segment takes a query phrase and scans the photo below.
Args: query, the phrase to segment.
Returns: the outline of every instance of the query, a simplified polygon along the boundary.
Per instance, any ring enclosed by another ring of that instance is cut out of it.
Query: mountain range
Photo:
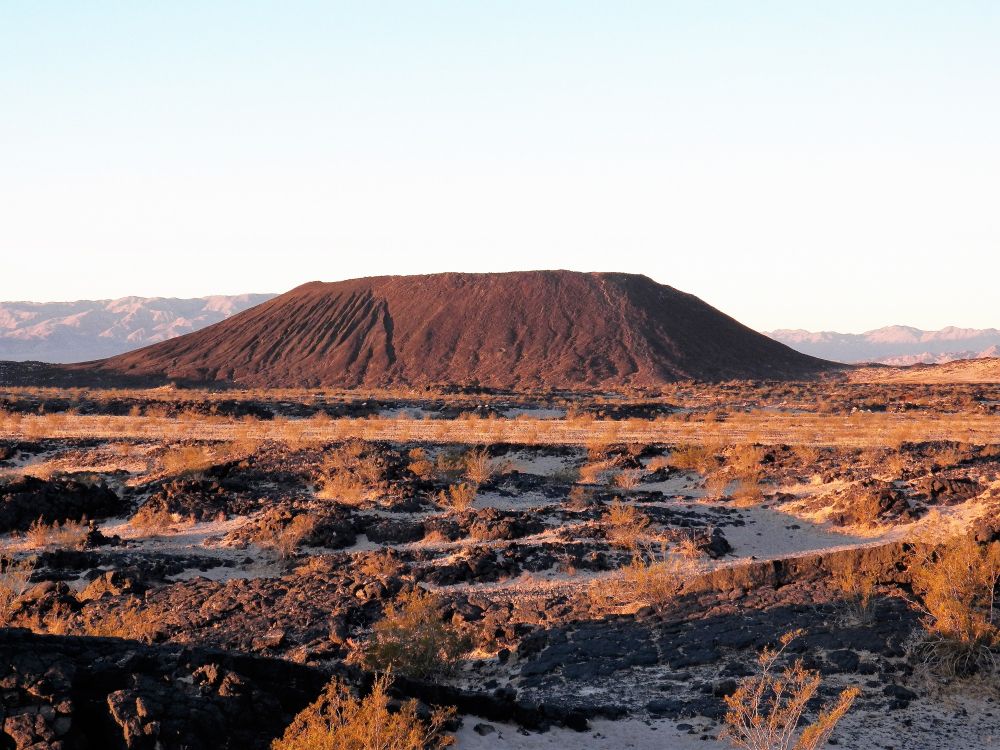
[[[934,331],[899,325],[885,327],[858,334],[847,334],[828,331],[814,332],[798,329],[783,329],[767,332],[768,336],[806,354],[838,362],[849,363],[872,362],[900,366],[922,363],[929,364],[943,363],[963,359],[973,359],[1000,356],[1000,330],[994,328],[984,329],[949,327]]]
[[[0,360],[19,361],[34,360],[55,363],[64,363],[101,359],[201,329],[272,298],[274,294],[243,294],[232,296],[213,296],[191,299],[127,297],[110,300],[90,300],[67,302],[0,302]]]

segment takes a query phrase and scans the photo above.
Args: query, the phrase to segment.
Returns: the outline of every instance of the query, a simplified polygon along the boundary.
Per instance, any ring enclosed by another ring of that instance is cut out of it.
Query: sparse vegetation
[[[738,507],[752,507],[761,503],[763,499],[763,491],[759,483],[747,477],[744,477],[739,480],[738,485],[733,495],[734,504]]]
[[[365,575],[376,577],[387,577],[395,575],[399,572],[402,567],[397,555],[391,550],[385,550],[380,552],[375,552],[365,556],[360,563],[359,568]]]
[[[0,627],[8,626],[18,602],[28,588],[31,576],[34,571],[36,563],[36,557],[28,557],[17,559],[10,556],[0,554]]]
[[[370,497],[384,478],[386,467],[385,460],[375,452],[369,449],[365,443],[358,441],[349,441],[333,451],[325,458],[317,484],[316,496],[321,499],[332,500],[351,505],[359,504]]]
[[[47,524],[40,518],[33,522],[25,533],[25,537],[32,547],[38,549],[50,546],[55,546],[67,548],[76,548],[80,546],[87,535],[88,527],[86,520],[77,521],[67,520],[61,523],[56,521],[51,524]]]
[[[843,593],[843,605],[849,620],[862,624],[870,622],[872,614],[872,598],[876,590],[877,578],[876,572],[870,567],[862,567],[852,564],[847,564],[836,570],[832,577],[833,584]]]
[[[489,482],[496,471],[496,468],[486,449],[482,448],[477,448],[466,453],[463,459],[465,475],[469,482],[475,485],[481,485]]]
[[[161,535],[167,533],[176,522],[174,516],[166,507],[152,504],[147,502],[135,512],[129,522],[131,526],[148,535]]]
[[[710,446],[702,444],[682,444],[674,447],[668,459],[670,467],[680,471],[689,471],[701,473],[707,473],[716,466],[715,452]]]
[[[838,723],[848,711],[860,692],[856,687],[850,687],[842,691],[836,701],[823,707],[814,722],[801,726],[804,711],[823,683],[819,672],[805,668],[801,659],[779,671],[778,662],[787,647],[802,631],[794,631],[781,636],[779,648],[765,648],[758,657],[759,673],[742,679],[735,693],[724,698],[728,710],[725,716],[726,727],[724,735],[734,747],[744,750],[816,750],[825,745]]]
[[[917,675],[995,677],[996,637],[989,576],[967,572],[988,562],[982,545],[968,548],[965,569],[940,551],[920,557],[911,570],[946,565],[930,585],[914,573],[913,597],[925,620],[913,642],[905,641],[918,618],[900,599],[912,572],[887,551],[972,530],[980,540],[997,538],[999,383],[967,388],[885,388],[834,381],[823,383],[678,383],[620,393],[544,394],[547,419],[537,419],[523,403],[543,396],[492,392],[351,390],[118,392],[16,391],[0,388],[0,482],[17,483],[32,473],[52,481],[21,486],[30,514],[10,515],[0,551],[22,556],[38,545],[42,585],[13,600],[13,625],[53,634],[101,634],[196,645],[206,643],[292,661],[341,662],[492,692],[522,673],[530,701],[580,701],[622,679],[622,707],[642,714],[661,693],[625,662],[633,652],[653,669],[692,676],[677,689],[730,694],[754,657],[748,650],[770,637],[775,616],[821,630],[803,664],[836,674],[836,684],[871,683],[862,708],[873,715],[892,705],[903,744],[920,737],[922,701],[906,706],[912,666],[898,660],[905,644]],[[153,541],[111,522],[105,531],[125,536],[125,547],[96,545],[81,556],[51,550],[66,524],[26,526],[34,518],[77,517],[90,507],[69,510],[60,487],[91,477],[102,480],[126,501],[145,503],[133,524],[158,535],[196,518],[225,520]],[[761,728],[783,715],[798,686],[811,690],[808,667],[786,679],[795,645],[764,672],[785,685],[782,700],[768,687],[757,702]],[[836,691],[823,684],[785,735],[811,743],[822,697],[836,710]],[[353,667],[341,673],[351,700],[364,701],[366,679]],[[864,722],[850,721],[840,746],[864,746]],[[193,678],[211,701],[224,683],[206,673]],[[324,748],[341,737],[327,723],[311,737]],[[52,495],[63,506],[55,511],[30,505]],[[563,419],[551,414],[571,407],[584,417]],[[696,733],[715,733],[706,720],[695,718]],[[647,487],[640,480],[669,475],[672,481]],[[401,713],[393,695],[385,704],[389,716]],[[816,574],[844,562],[827,582]],[[976,596],[965,595],[968,581],[980,581]],[[515,458],[519,472],[508,472],[502,458]],[[562,658],[553,681],[543,673]],[[80,573],[94,583],[81,591]],[[674,668],[688,658],[705,663]]]
[[[964,677],[985,671],[994,672],[997,668],[1000,655],[1000,634],[995,606],[996,587],[1000,579],[1000,542],[981,546],[968,534],[951,540],[910,567],[914,589],[922,596],[918,606],[925,615],[923,622],[925,633],[914,645],[913,654],[938,673],[950,677]]]
[[[668,604],[674,600],[688,581],[699,572],[697,563],[690,558],[670,553],[664,545],[658,552],[650,548],[633,552],[630,562],[610,577],[592,585],[589,592],[591,602],[600,610],[609,605],[613,607],[630,607],[642,603],[657,605]]]
[[[405,701],[395,710],[391,708],[388,692],[391,676],[386,673],[376,679],[369,694],[363,698],[356,698],[346,686],[336,680],[330,683],[324,692],[315,702],[299,713],[280,739],[274,740],[271,746],[272,750],[436,750],[450,746],[454,740],[445,733],[445,727],[454,715],[454,709],[435,709],[426,717],[420,717],[416,700]]]
[[[161,460],[164,472],[168,475],[175,476],[190,476],[199,474],[210,468],[215,461],[212,451],[205,445],[180,445],[167,450],[163,455]]]
[[[639,484],[643,473],[637,469],[625,469],[614,475],[613,482],[614,486],[624,490],[631,490],[636,488]]]
[[[650,523],[648,517],[642,513],[633,505],[624,503],[620,500],[615,500],[609,507],[608,511],[603,520],[607,527],[607,534],[609,541],[618,546],[628,549],[636,549]]]
[[[458,512],[463,512],[469,509],[472,505],[476,497],[478,490],[477,486],[467,483],[461,483],[452,485],[438,493],[437,498],[438,504]]]
[[[144,604],[136,598],[132,597],[122,602],[116,603],[113,608],[100,612],[90,609],[84,611],[82,629],[85,635],[120,638],[150,643],[159,629],[159,616],[156,610]]]
[[[381,671],[391,670],[414,677],[423,677],[451,672],[468,646],[468,642],[454,626],[444,620],[443,604],[437,596],[416,587],[400,594],[394,602],[387,606],[384,618],[375,625],[371,638],[364,652],[364,661],[369,667]]]
[[[413,448],[408,453],[409,462],[408,468],[418,479],[425,480],[431,479],[435,473],[435,464],[429,459],[426,451],[422,448]]]
[[[289,523],[268,536],[260,538],[261,545],[275,551],[281,559],[286,560],[292,558],[297,552],[302,543],[315,529],[318,521],[317,517],[310,513],[302,513],[293,517]]]

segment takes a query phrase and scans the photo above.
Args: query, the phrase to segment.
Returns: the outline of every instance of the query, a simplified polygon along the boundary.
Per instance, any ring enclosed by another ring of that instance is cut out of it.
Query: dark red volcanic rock
[[[537,271],[496,274],[445,274],[364,278],[332,283],[312,282],[205,329],[96,363],[101,370],[130,375],[166,377],[198,381],[226,380],[257,387],[459,384],[501,388],[649,385],[683,379],[712,380],[808,377],[834,365],[801,354],[746,327],[693,296],[635,274]]]

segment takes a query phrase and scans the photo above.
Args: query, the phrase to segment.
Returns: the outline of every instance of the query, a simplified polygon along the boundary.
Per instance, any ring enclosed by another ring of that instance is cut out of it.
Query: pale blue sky
[[[547,268],[638,271],[697,295],[756,328],[791,327],[861,330],[887,324],[1000,326],[1000,2],[945,2],[543,2],[76,2],[4,0],[0,13],[0,299],[50,300],[138,295],[186,296],[287,289],[305,281],[390,273]]]

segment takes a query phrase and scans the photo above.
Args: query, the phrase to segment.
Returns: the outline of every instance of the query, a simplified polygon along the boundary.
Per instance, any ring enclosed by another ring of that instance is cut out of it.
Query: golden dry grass
[[[895,436],[903,429],[912,441],[958,441],[983,444],[995,442],[1000,430],[1000,416],[980,413],[916,413],[794,414],[758,411],[737,414],[722,422],[704,418],[663,417],[651,420],[595,420],[584,427],[571,420],[492,419],[472,418],[449,420],[350,418],[323,420],[299,420],[302,437],[319,444],[354,439],[477,445],[529,442],[559,445],[589,445],[597,438],[631,443],[694,446],[745,443],[749,434],[761,445],[878,447],[897,443]],[[0,437],[18,439],[58,438],[155,439],[166,441],[194,438],[205,441],[281,440],[285,428],[264,420],[229,420],[222,418],[199,421],[157,416],[39,415],[4,415],[0,420]]]

